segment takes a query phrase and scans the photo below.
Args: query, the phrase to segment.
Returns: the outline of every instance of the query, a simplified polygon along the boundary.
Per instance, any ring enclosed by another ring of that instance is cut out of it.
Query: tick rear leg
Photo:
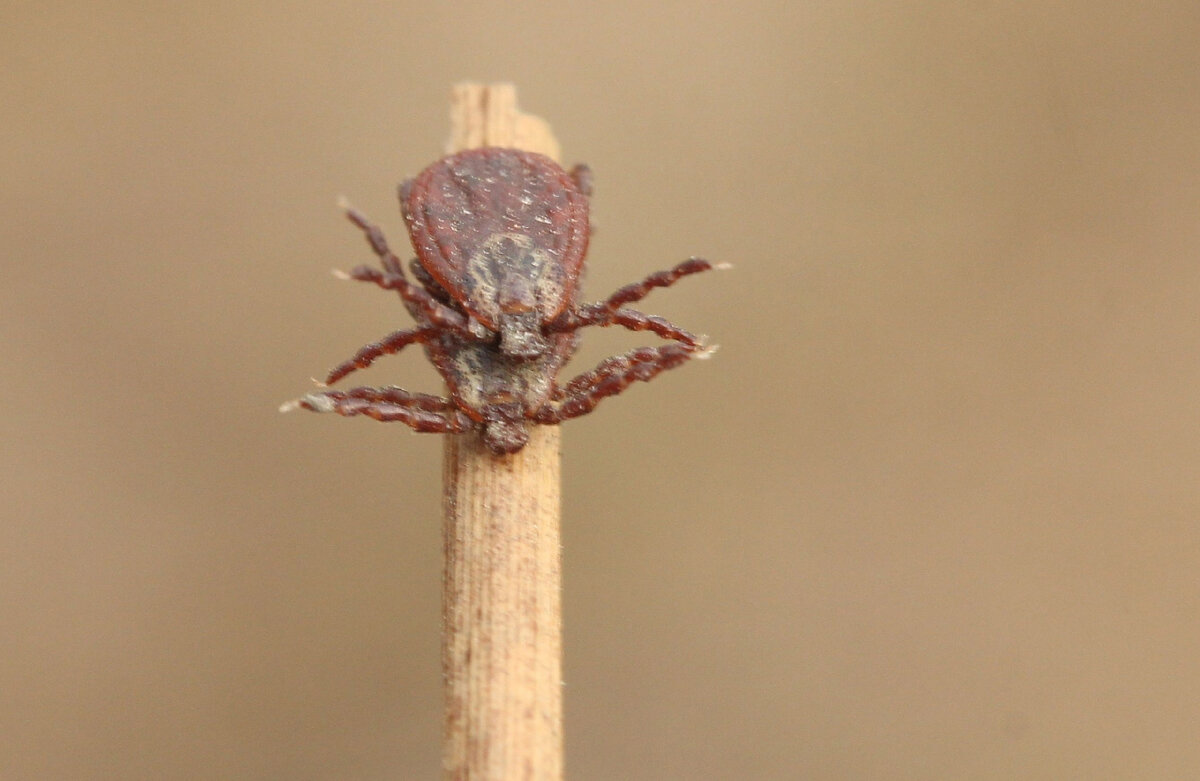
[[[549,332],[573,331],[586,326],[606,326],[617,325],[636,332],[648,330],[665,339],[681,342],[693,348],[699,347],[702,343],[699,337],[661,317],[644,314],[636,310],[622,308],[613,310],[599,304],[583,307],[575,314],[564,314],[546,327]]]
[[[383,268],[383,273],[365,266],[358,267],[348,274],[348,278],[375,283],[385,289],[396,290],[414,317],[420,319],[420,314],[432,322],[439,323],[468,335],[465,319],[461,314],[440,302],[425,289],[408,281],[399,258],[390,250],[383,231],[359,211],[343,201],[342,205],[349,220],[362,230],[373,252],[377,255]]]
[[[608,358],[591,371],[577,376],[555,394],[557,402],[542,407],[533,417],[540,424],[556,423],[590,413],[605,398],[621,393],[636,381],[648,382],[664,371],[677,367],[695,357],[706,357],[707,353],[695,347],[681,344],[670,344],[665,346],[640,348],[619,356]]]
[[[346,417],[364,415],[382,422],[402,422],[421,433],[460,433],[471,429],[475,423],[464,413],[454,408],[449,399],[425,394],[413,394],[398,388],[356,388],[349,391],[321,391],[308,394],[280,407],[285,412],[300,408],[316,412],[333,412]]]
[[[590,198],[593,193],[593,188],[594,178],[592,170],[585,164],[581,163],[575,165],[568,174],[583,195]]]
[[[467,319],[461,313],[438,301],[426,290],[411,283],[405,278],[364,265],[356,267],[349,272],[339,272],[344,278],[372,283],[386,290],[397,290],[402,298],[410,307],[410,313],[419,320],[423,319],[442,328],[454,331],[465,338],[475,338],[468,327]]]
[[[358,350],[353,357],[331,369],[326,378],[325,384],[331,385],[354,371],[368,367],[379,357],[396,353],[411,344],[426,341],[435,335],[439,329],[431,325],[418,328],[396,331],[380,340],[366,345]]]
[[[643,300],[653,289],[669,287],[685,276],[725,267],[716,265],[702,258],[692,258],[671,269],[657,272],[649,275],[639,282],[624,286],[604,300],[580,307],[574,312],[565,312],[547,326],[549,331],[568,331],[591,325],[605,326],[619,325],[630,330],[650,330],[662,337],[695,346],[700,342],[694,335],[662,318],[623,308],[627,304]]]
[[[369,220],[364,214],[353,207],[343,198],[339,204],[344,211],[347,218],[363,232],[372,250],[379,258],[385,270],[390,274],[394,274],[403,278],[404,272],[398,257],[390,250],[385,236],[381,228]]]
[[[688,331],[675,325],[664,318],[656,316],[646,315],[635,310],[621,309],[611,313],[604,325],[613,324],[635,331],[648,330],[663,338],[681,342],[692,348],[698,348],[701,344],[700,338]]]
[[[619,289],[603,301],[589,305],[583,309],[599,308],[616,309],[626,304],[639,301],[646,297],[653,289],[669,287],[683,277],[705,271],[727,267],[715,265],[705,259],[693,257],[668,270],[660,271],[649,275],[639,282],[629,284]]]

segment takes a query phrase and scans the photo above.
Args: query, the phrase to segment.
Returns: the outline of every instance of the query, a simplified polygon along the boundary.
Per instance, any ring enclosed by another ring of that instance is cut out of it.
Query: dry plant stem
[[[443,666],[445,705],[443,767],[445,779],[504,781],[562,778],[562,730],[560,512],[559,426],[533,426],[527,446],[511,456],[495,456],[483,445],[478,431],[446,437],[444,468]],[[557,159],[560,151],[544,120],[519,113],[512,85],[461,84],[453,89],[451,113],[452,128],[447,153],[482,146],[504,146],[542,153]]]

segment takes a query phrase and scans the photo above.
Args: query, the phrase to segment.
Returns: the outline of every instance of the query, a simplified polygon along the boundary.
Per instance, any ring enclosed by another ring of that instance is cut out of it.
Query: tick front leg
[[[410,392],[396,386],[385,386],[383,387],[358,387],[342,392],[348,397],[357,398],[375,402],[383,402],[416,408],[421,410],[433,412],[443,412],[454,409],[453,401],[446,397],[420,393]]]
[[[439,330],[434,326],[424,326],[419,328],[396,331],[380,340],[360,348],[353,357],[331,369],[326,378],[325,384],[331,385],[354,371],[368,367],[379,357],[396,353],[412,343],[422,343],[433,337]]]
[[[332,412],[348,417],[363,415],[382,422],[402,422],[421,433],[460,433],[471,429],[475,423],[466,415],[453,407],[449,399],[423,394],[410,393],[398,388],[356,388],[349,391],[323,391],[311,393],[284,405],[280,409],[285,412],[300,408],[316,412]]]
[[[662,372],[679,366],[695,357],[707,357],[708,352],[689,345],[671,344],[666,346],[641,348],[602,361],[596,368],[573,379],[556,394],[556,403],[543,406],[533,417],[536,422],[547,424],[581,416],[590,412],[605,398],[621,393],[636,381],[648,382]]]

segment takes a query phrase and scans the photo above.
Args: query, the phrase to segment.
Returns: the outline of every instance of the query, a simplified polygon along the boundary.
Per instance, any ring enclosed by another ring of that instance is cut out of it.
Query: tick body
[[[352,358],[331,370],[325,382],[331,384],[387,355],[419,342],[447,385],[448,397],[414,394],[395,387],[316,391],[284,406],[403,422],[418,431],[454,433],[480,429],[485,443],[496,454],[514,453],[527,443],[529,424],[553,424],[590,412],[600,400],[706,353],[697,337],[667,321],[628,308],[657,287],[667,287],[683,276],[715,268],[697,257],[622,288],[603,301],[580,305],[580,283],[589,240],[590,171],[579,165],[569,173],[546,156],[514,149],[486,147],[453,154],[436,162],[399,188],[401,207],[417,257],[409,264],[416,282],[410,281],[379,228],[348,206],[347,215],[364,233],[383,268],[360,266],[345,276],[397,291],[418,326],[393,333],[360,349]],[[591,325],[647,330],[669,341],[667,345],[639,349],[604,361],[594,369],[560,386],[557,375],[576,349],[580,328]]]

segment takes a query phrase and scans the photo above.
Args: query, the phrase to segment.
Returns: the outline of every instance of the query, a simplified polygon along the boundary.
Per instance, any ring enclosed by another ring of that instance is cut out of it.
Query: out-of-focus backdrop
[[[1200,778],[1200,4],[1179,2],[851,3],[168,3],[11,4],[0,15],[3,283],[0,287],[0,649],[0,779],[432,779],[439,770],[440,439],[369,421],[275,411],[358,346],[408,322],[395,297],[328,275],[372,258],[334,203],[344,193],[406,247],[393,187],[442,153],[450,84],[463,79],[516,82],[523,108],[552,122],[568,161],[586,160],[596,171],[595,234],[586,289],[595,296],[696,253],[737,267],[652,295],[645,308],[712,336],[722,351],[607,403],[565,430],[566,759],[572,779]],[[417,352],[381,362],[361,379],[436,391],[439,380]],[[575,367],[646,341],[644,335],[594,331]]]

